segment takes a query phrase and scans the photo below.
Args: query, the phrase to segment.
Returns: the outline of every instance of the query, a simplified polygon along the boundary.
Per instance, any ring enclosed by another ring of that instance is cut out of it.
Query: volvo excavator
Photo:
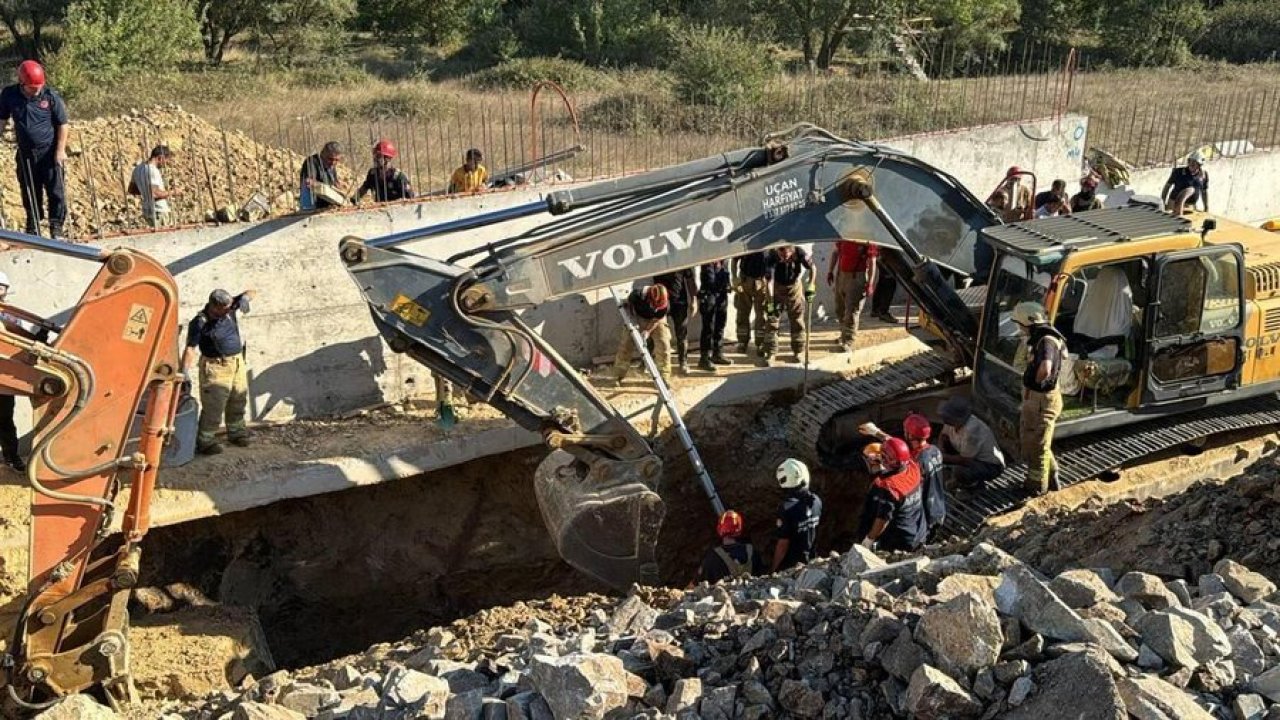
[[[785,244],[859,240],[883,246],[882,265],[902,283],[941,340],[937,346],[874,373],[817,388],[793,407],[792,450],[832,467],[847,467],[858,425],[941,390],[972,393],[976,412],[997,429],[1002,444],[1016,458],[1020,341],[1010,315],[1017,302],[1039,300],[1069,341],[1078,385],[1056,433],[1062,484],[1074,483],[1185,441],[1280,420],[1280,235],[1207,216],[1176,217],[1142,205],[1006,224],[950,174],[889,147],[844,139],[809,124],[766,137],[761,145],[643,174],[549,194],[537,202],[375,239],[343,238],[339,250],[385,341],[542,436],[553,451],[535,472],[534,491],[561,557],[582,571],[616,587],[656,580],[655,545],[664,510],[659,494],[662,463],[642,437],[517,313],[563,297]],[[542,214],[554,220],[440,262],[400,247],[411,242]],[[1024,502],[1017,464],[980,496],[953,503],[956,531],[974,530],[989,516]],[[956,291],[976,277],[990,282]]]
[[[0,302],[0,392],[30,398],[33,412],[30,459],[24,474],[32,490],[29,581],[1,666],[6,714],[39,710],[72,693],[93,690],[115,705],[134,700],[127,633],[129,596],[138,579],[142,539],[150,525],[149,509],[164,442],[171,433],[183,379],[177,357],[178,295],[175,280],[164,266],[143,253],[124,248],[106,250],[0,230],[0,242],[77,258],[101,266],[63,323]],[[143,414],[137,450],[129,443],[139,409]],[[129,485],[128,505],[121,507],[120,489]],[[113,522],[120,513],[122,532],[113,533]]]

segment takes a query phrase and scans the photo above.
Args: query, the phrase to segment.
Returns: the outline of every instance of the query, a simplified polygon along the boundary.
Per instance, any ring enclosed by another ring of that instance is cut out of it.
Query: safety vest
[[[746,547],[747,556],[745,562],[740,562],[733,558],[727,551],[724,546],[719,546],[714,549],[715,553],[724,563],[729,572],[729,576],[733,578],[738,578],[748,576],[752,574],[754,555],[754,546],[749,544]]]

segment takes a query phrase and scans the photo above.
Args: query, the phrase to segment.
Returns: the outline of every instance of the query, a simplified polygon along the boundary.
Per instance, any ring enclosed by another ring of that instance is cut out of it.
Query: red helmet
[[[654,284],[649,287],[645,293],[645,298],[649,305],[656,311],[664,310],[668,308],[668,293],[666,287],[660,284]]]
[[[376,156],[392,159],[397,157],[398,153],[397,149],[391,141],[386,139],[380,139],[373,149]]]
[[[19,84],[26,86],[43,86],[46,82],[45,70],[41,64],[34,60],[25,60],[18,66],[17,75]]]
[[[720,538],[740,537],[744,531],[744,520],[741,514],[732,510],[728,510],[721,514],[717,523],[717,533]]]
[[[911,455],[910,450],[906,442],[899,438],[894,437],[890,437],[883,444],[883,458],[885,465],[891,469],[896,469],[900,467],[911,459]]]
[[[908,440],[929,440],[932,430],[930,421],[923,415],[912,412],[904,419],[903,426],[904,434]]]

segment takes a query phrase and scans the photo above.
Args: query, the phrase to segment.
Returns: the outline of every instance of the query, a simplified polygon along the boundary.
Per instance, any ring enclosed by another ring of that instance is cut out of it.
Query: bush
[[[1273,61],[1280,57],[1280,4],[1266,0],[1249,2],[1241,1],[1231,2],[1217,9],[1211,14],[1206,34],[1194,47],[1198,52],[1210,58],[1237,63]]]
[[[760,100],[765,84],[774,71],[774,64],[767,49],[758,43],[751,42],[738,30],[717,28],[699,28],[680,32],[677,50],[669,67],[676,79],[675,91],[679,99],[685,102],[722,108],[741,107]]]
[[[478,89],[514,89],[527,90],[538,81],[549,80],[557,83],[571,91],[594,90],[606,90],[616,86],[616,81],[606,73],[589,67],[579,62],[557,58],[519,58],[474,74],[467,78],[468,84]]]
[[[64,83],[74,90],[89,82],[111,82],[132,70],[144,70],[150,73],[174,70],[181,60],[198,52],[201,46],[198,25],[193,6],[185,0],[77,0],[68,7],[65,39],[55,63]]]
[[[1200,0],[1114,0],[1106,6],[1101,35],[1110,55],[1121,65],[1138,66],[1165,66],[1182,64],[1191,58],[1190,45],[1202,33],[1207,21],[1207,14]]]
[[[354,103],[346,102],[329,108],[328,114],[335,119],[346,121],[375,121],[393,119],[429,119],[450,116],[458,105],[455,97],[435,93],[425,84],[407,83],[395,86],[372,97]]]
[[[363,68],[351,63],[334,61],[300,68],[288,73],[288,81],[290,85],[313,89],[322,89],[334,87],[344,87],[358,85],[369,81],[371,77]]]
[[[629,89],[607,95],[586,108],[583,114],[583,125],[589,129],[622,134],[637,134],[668,133],[686,129],[681,106],[670,87],[654,86],[639,90]]]

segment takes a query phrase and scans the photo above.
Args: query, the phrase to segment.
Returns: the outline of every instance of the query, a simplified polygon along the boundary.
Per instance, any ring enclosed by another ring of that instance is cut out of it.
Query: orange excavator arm
[[[31,454],[26,473],[32,489],[29,586],[4,662],[8,699],[31,710],[66,695],[99,686],[113,703],[132,699],[126,631],[128,594],[137,581],[141,541],[150,526],[149,507],[164,442],[171,432],[182,381],[178,358],[178,296],[175,280],[162,264],[140,252],[122,248],[107,251],[10,233],[0,233],[6,242],[100,262],[102,266],[61,328],[16,307],[0,304],[0,392],[30,397],[33,409]],[[120,489],[127,483],[131,489],[119,537],[111,534]],[[126,451],[138,409],[145,413],[138,450]],[[57,333],[51,342],[40,341],[51,331]]]

